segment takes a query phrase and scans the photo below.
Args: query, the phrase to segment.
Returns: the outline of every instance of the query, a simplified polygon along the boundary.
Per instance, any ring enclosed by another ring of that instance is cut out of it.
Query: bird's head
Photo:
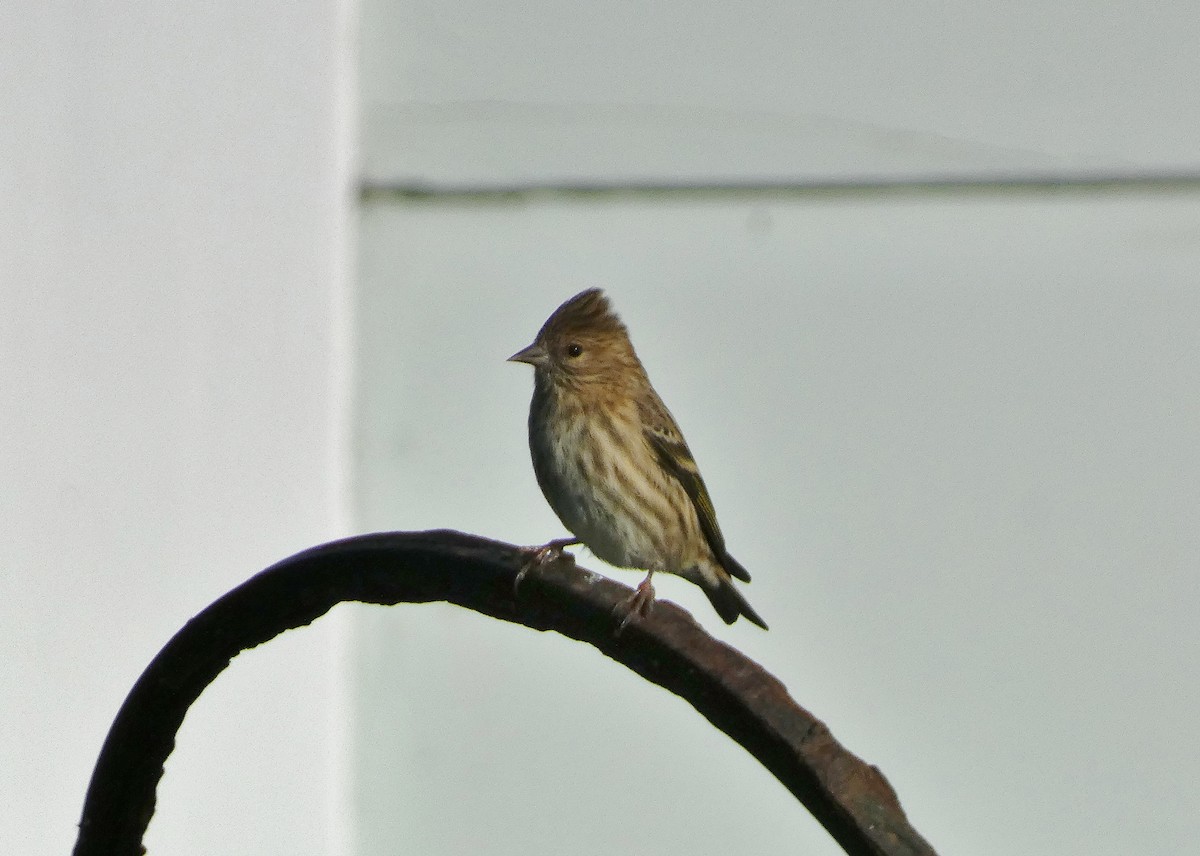
[[[593,288],[582,292],[565,302],[548,318],[532,344],[510,357],[510,361],[527,363],[534,366],[539,382],[547,382],[557,387],[575,387],[597,383],[616,384],[628,379],[644,377],[644,373],[632,347],[626,328],[612,309],[607,298],[600,289]]]

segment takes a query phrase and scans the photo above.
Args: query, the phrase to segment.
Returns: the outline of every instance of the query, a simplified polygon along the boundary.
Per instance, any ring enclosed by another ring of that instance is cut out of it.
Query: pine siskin
[[[574,538],[552,541],[535,554],[538,562],[570,545],[582,543],[607,564],[649,572],[631,599],[627,618],[648,613],[655,599],[651,580],[655,571],[677,574],[701,587],[722,619],[731,625],[741,614],[764,629],[768,627],[735,587],[730,576],[749,582],[750,574],[727,552],[706,487],[676,422],[654,390],[623,326],[600,289],[588,289],[562,304],[544,324],[533,343],[509,359],[535,366],[535,385],[529,417],[529,440],[536,477],[547,501]]]

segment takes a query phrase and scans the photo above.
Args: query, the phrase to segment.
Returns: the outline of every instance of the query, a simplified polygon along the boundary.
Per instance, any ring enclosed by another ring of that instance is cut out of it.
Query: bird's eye
[[[566,352],[569,357],[574,358],[580,356],[584,350],[581,345],[573,342],[567,345]]]

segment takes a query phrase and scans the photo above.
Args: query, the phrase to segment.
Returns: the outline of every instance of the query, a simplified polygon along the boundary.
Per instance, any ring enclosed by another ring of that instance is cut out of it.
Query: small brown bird
[[[731,625],[741,614],[765,630],[768,626],[733,585],[732,576],[749,583],[751,575],[728,553],[704,482],[676,422],[651,385],[624,326],[600,289],[588,289],[562,304],[543,325],[533,344],[509,358],[535,367],[535,383],[529,418],[529,441],[536,478],[548,502],[574,538],[553,541],[536,551],[534,562],[543,561],[572,544],[583,543],[599,558],[615,566],[648,571],[631,600],[625,620],[648,613],[655,599],[651,580],[655,571],[676,574],[701,587],[722,619]]]

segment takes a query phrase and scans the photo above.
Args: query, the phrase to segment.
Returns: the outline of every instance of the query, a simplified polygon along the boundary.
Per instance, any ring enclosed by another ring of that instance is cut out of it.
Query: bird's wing
[[[657,395],[652,393],[650,397],[641,401],[639,405],[641,421],[644,433],[664,469],[679,481],[695,508],[701,528],[713,553],[728,573],[748,582],[750,578],[749,573],[728,554],[710,497],[691,452],[671,415]]]

